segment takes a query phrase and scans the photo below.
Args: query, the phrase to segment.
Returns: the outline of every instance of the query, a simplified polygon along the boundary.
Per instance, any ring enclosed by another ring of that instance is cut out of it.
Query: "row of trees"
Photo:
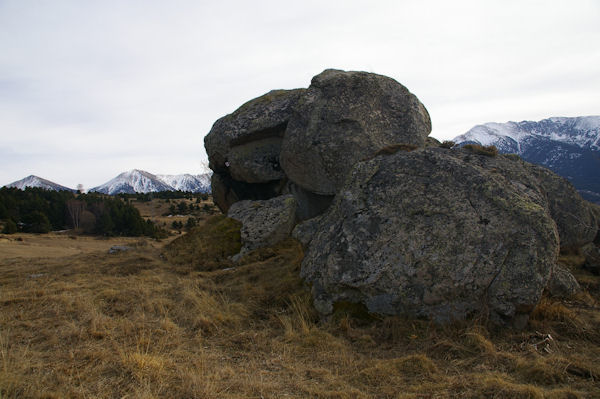
[[[0,220],[5,220],[5,230],[12,231],[16,228],[25,232],[44,233],[54,230],[60,230],[72,228],[85,233],[113,236],[117,235],[134,236],[139,236],[143,235],[157,237],[166,235],[165,231],[157,227],[149,220],[144,220],[136,208],[120,198],[94,193],[77,195],[66,191],[57,192],[44,190],[39,188],[28,188],[24,190],[3,187],[0,191]]]
[[[189,206],[186,202],[182,201],[176,204],[172,203],[170,206],[168,211],[163,216],[179,214],[182,215],[196,211],[204,210],[206,212],[211,212],[211,206],[205,203],[202,208],[197,204],[189,204]]]
[[[118,194],[118,196],[124,199],[134,199],[141,202],[148,202],[154,199],[163,199],[167,200],[178,199],[189,199],[191,200],[195,198],[198,203],[201,200],[206,200],[210,197],[208,193],[197,193],[187,192],[176,190],[178,191],[165,191],[144,193],[128,194],[126,193]]]

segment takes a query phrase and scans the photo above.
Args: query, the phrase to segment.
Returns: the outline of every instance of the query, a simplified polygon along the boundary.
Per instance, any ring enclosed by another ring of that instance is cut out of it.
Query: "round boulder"
[[[289,179],[310,192],[322,195],[334,195],[341,186],[348,172],[357,161],[369,157],[388,146],[401,144],[422,148],[431,129],[430,117],[422,103],[402,85],[390,77],[364,72],[351,72],[329,69],[314,77],[309,88],[294,105],[281,147],[280,162],[284,172]]]
[[[486,313],[494,323],[521,326],[539,300],[551,274],[557,258],[559,241],[555,224],[548,214],[543,193],[506,178],[500,173],[490,171],[450,155],[450,149],[432,148],[375,157],[371,160],[357,163],[329,209],[311,229],[316,232],[306,243],[306,254],[300,275],[312,284],[315,308],[323,314],[330,314],[338,302],[362,303],[372,313],[426,317],[442,322],[464,319],[475,313]]]

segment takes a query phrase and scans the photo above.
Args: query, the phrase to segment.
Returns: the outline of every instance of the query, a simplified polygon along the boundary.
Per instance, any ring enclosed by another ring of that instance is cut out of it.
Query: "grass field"
[[[298,277],[303,251],[294,240],[252,253],[236,265],[226,257],[238,247],[235,227],[220,217],[204,220],[200,227],[170,244],[146,239],[98,239],[86,237],[18,235],[0,237],[0,398],[473,398],[600,398],[600,278],[579,270],[580,256],[563,257],[563,263],[574,270],[587,291],[567,302],[544,297],[525,331],[494,331],[477,321],[442,327],[424,321],[397,318],[367,319],[340,311],[329,320],[319,320],[311,308],[309,293]],[[110,255],[107,248],[122,243],[133,249]]]
[[[190,217],[196,218],[202,220],[215,213],[220,213],[214,204],[211,199],[198,201],[197,203],[195,199],[177,199],[168,201],[161,199],[154,199],[150,201],[142,201],[132,200],[131,204],[137,208],[144,219],[150,219],[157,225],[168,230],[173,230],[170,225],[175,221],[185,224]],[[182,215],[177,212],[174,214],[169,214],[169,207],[180,203],[183,202],[188,206],[197,206],[201,208],[199,211],[189,211]]]

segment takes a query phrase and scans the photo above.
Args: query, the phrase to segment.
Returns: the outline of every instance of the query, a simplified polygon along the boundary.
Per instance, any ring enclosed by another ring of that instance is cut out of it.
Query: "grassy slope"
[[[600,397],[600,363],[599,277],[577,272],[589,292],[569,301],[543,300],[525,332],[489,331],[476,321],[442,328],[424,321],[399,319],[363,320],[341,313],[327,321],[319,321],[310,306],[310,297],[298,276],[303,251],[294,240],[251,254],[235,267],[225,258],[236,247],[225,241],[240,239],[217,218],[163,249],[156,243],[139,241],[132,251],[111,255],[103,248],[89,248],[77,254],[49,258],[0,258],[0,398],[32,397],[241,398],[431,398],[438,397],[491,398],[553,398]],[[574,269],[581,259],[574,255],[563,260]],[[216,269],[220,261],[227,269]]]

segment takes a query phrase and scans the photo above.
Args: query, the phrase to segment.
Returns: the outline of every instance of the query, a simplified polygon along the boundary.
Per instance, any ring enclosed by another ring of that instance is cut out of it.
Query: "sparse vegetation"
[[[310,292],[298,276],[303,253],[299,244],[291,239],[276,246],[251,252],[235,265],[226,258],[239,250],[239,224],[221,216],[206,219],[190,232],[168,244],[142,238],[97,240],[87,236],[72,240],[65,236],[16,234],[0,239],[0,374],[0,398],[123,397],[236,398],[600,398],[598,359],[600,355],[599,278],[581,269],[581,256],[562,255],[560,263],[574,271],[588,292],[566,302],[544,297],[525,331],[491,330],[476,320],[442,327],[427,321],[394,317],[361,317],[361,308],[340,305],[335,317],[321,321],[312,309]],[[124,243],[133,249],[113,255],[106,253],[110,246]]]
[[[440,145],[441,148],[449,149],[453,148],[456,144],[454,141],[443,141]]]
[[[481,155],[483,155],[493,157],[497,156],[498,152],[498,149],[494,146],[493,145],[487,146],[483,146],[475,144],[467,144],[461,147],[471,151],[476,154]]]

